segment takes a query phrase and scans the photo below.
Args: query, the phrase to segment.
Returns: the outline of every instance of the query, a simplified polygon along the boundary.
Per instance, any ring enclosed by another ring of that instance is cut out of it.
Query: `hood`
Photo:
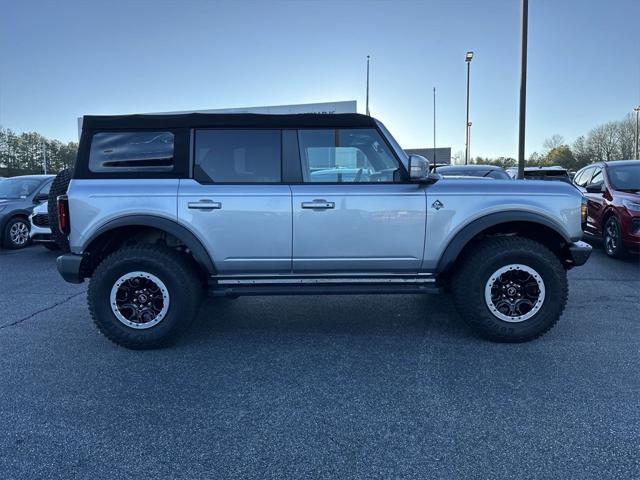
[[[20,205],[24,203],[26,199],[22,198],[0,198],[0,206],[15,205]]]
[[[621,199],[627,199],[636,202],[640,203],[640,190],[634,193],[635,192],[625,191],[615,190],[615,196],[620,198]]]

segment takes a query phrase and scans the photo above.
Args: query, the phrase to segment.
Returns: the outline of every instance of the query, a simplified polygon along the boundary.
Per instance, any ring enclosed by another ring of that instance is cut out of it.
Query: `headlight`
[[[631,200],[625,199],[623,199],[622,202],[623,204],[629,211],[640,212],[640,203]]]
[[[587,222],[587,216],[588,210],[587,205],[587,199],[584,197],[582,197],[581,208],[581,224],[583,229],[583,231],[586,226]]]

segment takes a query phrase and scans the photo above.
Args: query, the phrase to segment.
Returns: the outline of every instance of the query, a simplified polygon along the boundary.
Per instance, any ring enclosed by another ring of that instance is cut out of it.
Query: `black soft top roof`
[[[89,129],[94,130],[103,129],[168,128],[217,127],[291,128],[303,128],[326,127],[334,128],[365,127],[375,127],[376,123],[372,117],[360,114],[349,113],[345,114],[288,114],[284,115],[270,114],[244,114],[189,113],[185,114],[142,114],[111,116],[83,116],[82,130]]]

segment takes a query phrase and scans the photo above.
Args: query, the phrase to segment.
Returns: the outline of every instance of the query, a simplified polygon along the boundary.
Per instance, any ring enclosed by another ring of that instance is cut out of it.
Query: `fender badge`
[[[432,203],[432,208],[438,210],[444,207],[443,203],[438,200],[437,200]]]

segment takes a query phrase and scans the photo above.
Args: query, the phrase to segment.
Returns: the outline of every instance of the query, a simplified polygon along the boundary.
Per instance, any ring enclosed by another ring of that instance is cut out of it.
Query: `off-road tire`
[[[90,281],[87,296],[90,313],[94,322],[102,334],[118,345],[132,349],[153,349],[171,345],[187,330],[197,313],[203,295],[203,286],[191,262],[180,253],[160,245],[140,244],[121,248],[104,259],[96,269]],[[120,321],[113,312],[110,301],[111,289],[123,274],[141,271],[157,276],[166,286],[169,294],[169,306],[165,318],[152,327],[142,330],[129,327]]]
[[[627,257],[628,253],[622,241],[622,233],[620,224],[615,216],[610,216],[605,223],[602,233],[603,248],[608,257],[619,259],[623,259]],[[613,244],[609,244],[609,238],[607,238],[613,234]]]
[[[32,243],[30,238],[26,239],[25,243],[19,244],[14,242],[11,236],[11,229],[17,224],[21,224],[26,226],[27,232],[27,236],[30,229],[30,223],[26,218],[18,216],[13,218],[6,223],[4,230],[2,233],[2,243],[5,248],[12,249],[20,249],[26,247]]]
[[[558,257],[542,244],[526,238],[514,236],[487,238],[468,250],[459,261],[453,275],[451,284],[453,300],[457,310],[465,323],[481,336],[494,342],[525,342],[540,337],[554,326],[563,312],[567,301],[568,291],[566,272]],[[518,322],[511,322],[500,319],[492,313],[485,299],[485,288],[492,275],[501,268],[513,264],[524,265],[536,271],[544,282],[545,298],[540,308],[531,318]]]
[[[68,239],[58,228],[58,220],[57,197],[61,195],[65,195],[67,192],[69,184],[73,175],[73,169],[69,168],[58,173],[54,179],[50,188],[47,205],[49,222],[52,238],[62,252],[69,252],[69,244]]]

